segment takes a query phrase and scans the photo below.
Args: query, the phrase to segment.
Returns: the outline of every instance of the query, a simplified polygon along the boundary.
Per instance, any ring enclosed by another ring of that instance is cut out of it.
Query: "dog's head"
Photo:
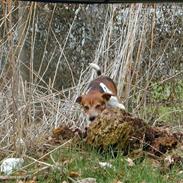
[[[90,121],[92,121],[106,108],[107,104],[107,102],[111,99],[109,98],[113,95],[112,94],[106,93],[91,93],[93,94],[88,94],[80,96],[76,99],[77,104],[78,103],[81,104],[84,109],[85,113],[87,114]]]

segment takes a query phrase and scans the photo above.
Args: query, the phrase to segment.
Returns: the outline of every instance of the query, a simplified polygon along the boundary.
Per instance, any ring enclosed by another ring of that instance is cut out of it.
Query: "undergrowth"
[[[47,158],[45,162],[57,165],[57,169],[52,168],[42,171],[35,175],[38,183],[59,183],[64,181],[69,182],[74,182],[74,181],[90,177],[96,179],[97,183],[117,183],[118,180],[124,183],[173,183],[171,182],[181,183],[183,176],[180,167],[174,167],[165,171],[157,164],[155,160],[151,160],[145,157],[143,161],[139,159],[134,160],[135,164],[131,166],[129,164],[126,157],[119,153],[114,157],[112,157],[111,153],[103,154],[100,153],[96,150],[89,147],[80,147],[72,147],[62,148],[52,154],[51,157]],[[111,164],[111,167],[101,167],[99,162],[106,162]],[[39,165],[35,165],[26,170],[30,171],[33,170],[38,169]]]

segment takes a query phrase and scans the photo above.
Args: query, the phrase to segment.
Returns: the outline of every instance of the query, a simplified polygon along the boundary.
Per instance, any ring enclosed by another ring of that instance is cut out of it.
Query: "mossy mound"
[[[183,145],[182,141],[183,133],[171,133],[171,130],[169,128],[168,130],[163,127],[153,127],[149,125],[143,120],[137,117],[135,117],[131,114],[123,110],[110,108],[105,110],[91,123],[87,129],[83,131],[79,129],[74,129],[65,125],[61,125],[59,128],[53,129],[53,134],[51,140],[54,143],[61,143],[66,140],[73,139],[74,144],[80,143],[82,141],[87,144],[99,149],[105,151],[112,148],[114,152],[115,151],[121,151],[125,154],[129,154],[128,153],[139,149],[155,155],[160,156],[164,154],[169,151],[178,147],[178,145]]]
[[[114,149],[120,150],[126,153],[133,150],[138,149],[142,147],[143,149],[153,153],[153,154],[160,155],[164,153],[168,150],[176,147],[178,142],[176,138],[171,134],[164,130],[158,128],[154,128],[150,126],[145,122],[141,119],[133,116],[132,114],[128,113],[123,110],[119,109],[105,109],[102,113],[96,120],[89,125],[87,132],[86,143],[98,148],[105,150],[110,147]]]

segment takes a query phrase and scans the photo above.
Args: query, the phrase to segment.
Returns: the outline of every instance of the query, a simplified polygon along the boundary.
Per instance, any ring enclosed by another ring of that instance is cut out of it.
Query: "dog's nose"
[[[90,116],[89,119],[91,121],[93,121],[95,118],[95,116]]]

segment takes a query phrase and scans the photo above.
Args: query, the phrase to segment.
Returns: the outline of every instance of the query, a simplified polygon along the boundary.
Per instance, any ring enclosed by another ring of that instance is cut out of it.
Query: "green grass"
[[[162,123],[164,125],[176,126],[181,124],[183,120],[183,107],[181,106],[162,106],[164,105],[158,106],[153,106],[149,105],[140,112],[141,114],[141,116],[146,116],[143,118],[147,119],[147,121],[148,123],[150,118],[152,124],[153,123],[156,121],[158,123]]]
[[[183,178],[183,174],[178,176],[177,173],[181,170],[177,168],[174,168],[163,173],[160,172],[160,168],[153,166],[151,162],[147,159],[141,162],[137,163],[133,166],[131,168],[126,160],[127,157],[122,156],[120,153],[115,157],[113,157],[109,154],[102,155],[95,150],[91,149],[86,149],[75,147],[76,148],[72,148],[62,149],[58,151],[53,154],[54,160],[61,165],[61,170],[51,170],[45,174],[40,173],[37,177],[39,183],[52,183],[50,182],[59,183],[64,181],[64,180],[68,182],[72,182],[71,179],[81,179],[89,177],[96,178],[97,183],[112,183],[118,180],[124,183],[140,183],[144,182],[149,183],[170,183],[174,182],[179,183]],[[99,162],[108,162],[112,164],[112,168],[102,168],[99,166]],[[80,176],[76,177],[69,177],[72,172],[76,172]]]
[[[152,123],[156,120],[162,123],[164,121],[165,125],[169,124],[173,126],[176,126],[181,124],[183,120],[183,92],[183,82],[182,80],[178,80],[168,83],[160,84],[156,83],[153,83],[153,86],[149,94],[149,100],[148,104],[144,107],[141,108],[140,112],[140,116],[145,119],[147,120],[151,120],[152,118]]]

